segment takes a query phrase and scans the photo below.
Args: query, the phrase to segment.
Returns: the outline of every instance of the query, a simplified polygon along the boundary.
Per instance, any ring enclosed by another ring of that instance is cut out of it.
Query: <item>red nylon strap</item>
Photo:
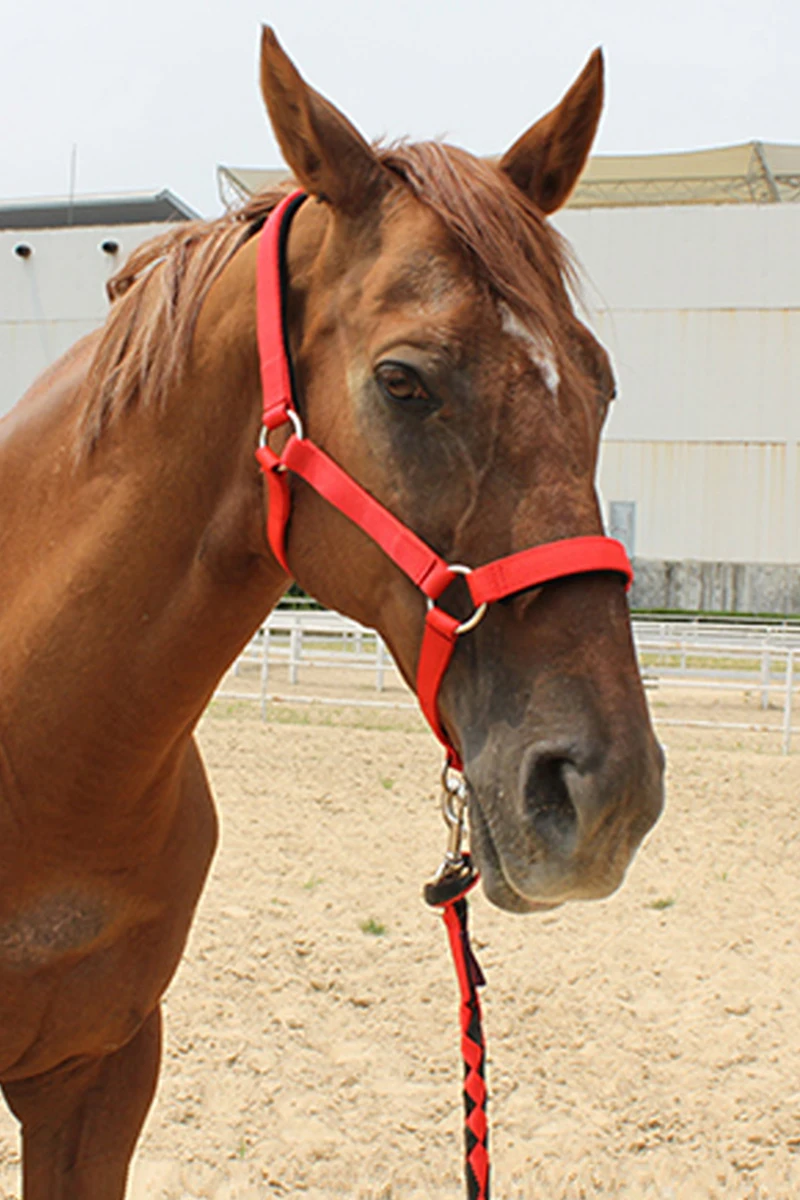
[[[438,706],[438,693],[456,644],[459,621],[434,605],[427,614],[417,670],[417,696],[422,711],[433,731],[447,751],[448,764],[456,770],[462,770],[462,762],[442,726]]]
[[[613,571],[624,576],[628,588],[634,577],[626,551],[620,542],[604,536],[594,535],[575,537],[543,544],[493,561],[474,570],[466,579],[475,606],[492,602],[557,578],[596,571]]]
[[[267,429],[275,428],[286,420],[286,412],[294,407],[290,366],[284,338],[282,273],[281,268],[281,243],[285,213],[289,209],[299,204],[303,192],[294,192],[283,199],[272,212],[265,224],[259,241],[256,276],[257,320],[257,332],[261,377],[264,424]]]
[[[266,443],[256,451],[256,457],[264,473],[268,488],[268,505],[267,528],[268,540],[275,556],[288,575],[292,575],[286,557],[285,535],[291,510],[291,497],[287,474],[282,468],[281,460]]]
[[[367,533],[410,579],[431,599],[437,599],[455,577],[443,559],[345,472],[324,452],[308,440],[291,436],[280,458],[287,468],[310,484],[325,499]]]

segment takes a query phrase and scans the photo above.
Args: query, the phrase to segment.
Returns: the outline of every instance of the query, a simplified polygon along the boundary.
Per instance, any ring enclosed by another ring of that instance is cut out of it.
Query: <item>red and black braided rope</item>
[[[462,1034],[461,1043],[464,1066],[464,1120],[467,1194],[468,1200],[489,1200],[489,1170],[487,1107],[487,1092],[485,1078],[485,1050],[478,987],[484,986],[485,980],[470,945],[467,920],[467,900],[462,896],[444,906],[443,915],[447,929],[461,992],[460,1019]]]
[[[460,990],[461,1049],[464,1066],[463,1098],[464,1102],[465,1167],[468,1200],[489,1200],[490,1165],[488,1147],[487,1096],[485,1076],[485,1048],[478,988],[484,985],[485,980],[471,947],[468,930],[468,913],[466,893],[478,879],[466,855],[450,877],[426,888],[426,900],[441,908],[449,939]],[[446,892],[457,889],[457,894],[445,898]]]

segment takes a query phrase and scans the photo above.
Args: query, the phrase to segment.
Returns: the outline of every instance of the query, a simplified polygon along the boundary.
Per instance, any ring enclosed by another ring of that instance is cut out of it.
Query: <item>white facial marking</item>
[[[529,330],[506,304],[501,302],[499,305],[502,327],[505,332],[517,338],[525,344],[529,357],[540,372],[546,387],[553,397],[557,397],[560,380],[556,359],[551,346],[545,339]]]

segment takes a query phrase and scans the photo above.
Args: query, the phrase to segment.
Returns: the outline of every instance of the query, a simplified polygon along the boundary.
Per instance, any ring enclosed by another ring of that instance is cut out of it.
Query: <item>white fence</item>
[[[305,606],[275,610],[223,680],[217,698],[257,701],[264,717],[270,702],[307,703],[374,708],[416,708],[415,699],[402,680],[380,635],[337,613]],[[633,621],[634,641],[646,687],[650,689],[695,689],[723,693],[756,693],[762,712],[780,707],[780,720],[742,721],[659,717],[659,724],[780,733],[784,753],[789,753],[793,734],[800,732],[792,723],[796,692],[800,686],[796,670],[800,657],[800,623],[641,617]],[[303,692],[302,683],[313,680],[311,692]]]
[[[800,686],[796,670],[800,655],[800,624],[783,621],[770,622],[639,617],[633,621],[634,642],[646,686],[662,688],[701,689],[707,692],[757,692],[762,712],[773,707],[772,698],[777,695],[781,710],[781,722],[709,720],[659,717],[659,724],[762,732],[781,733],[783,753],[790,753],[792,735],[800,730],[792,725],[795,694]]]
[[[355,621],[332,611],[315,609],[309,605],[295,608],[278,608],[270,614],[265,624],[243,651],[216,693],[217,698],[258,700],[264,716],[269,702],[314,703],[375,708],[416,708],[416,702],[402,681],[388,649],[378,634]],[[320,689],[318,671],[337,671],[332,695]],[[301,684],[301,669],[306,680],[308,672],[315,672],[314,694],[294,690]],[[288,685],[289,691],[275,691],[275,683]],[[354,687],[351,672],[361,675]],[[258,675],[258,687],[254,688],[254,670]],[[374,691],[375,696],[364,696],[366,690]]]

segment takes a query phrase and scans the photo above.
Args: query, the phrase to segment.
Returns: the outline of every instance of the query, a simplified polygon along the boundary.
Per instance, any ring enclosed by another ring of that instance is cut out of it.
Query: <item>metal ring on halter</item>
[[[287,417],[293,427],[295,435],[299,440],[303,440],[305,437],[304,427],[301,418],[295,409],[289,408],[287,411]]]
[[[459,636],[468,632],[475,628],[483,618],[488,608],[487,602],[482,602],[475,610],[472,615],[456,627],[455,634]],[[448,564],[448,568],[453,574],[465,576],[472,574],[473,568],[462,564]],[[428,612],[434,607],[434,601],[428,596],[427,601]]]
[[[292,425],[295,436],[300,440],[304,440],[305,436],[304,427],[301,418],[294,408],[289,408],[285,409],[286,419]],[[271,431],[267,426],[262,424],[259,436],[259,447],[263,448],[267,443],[268,436]]]

